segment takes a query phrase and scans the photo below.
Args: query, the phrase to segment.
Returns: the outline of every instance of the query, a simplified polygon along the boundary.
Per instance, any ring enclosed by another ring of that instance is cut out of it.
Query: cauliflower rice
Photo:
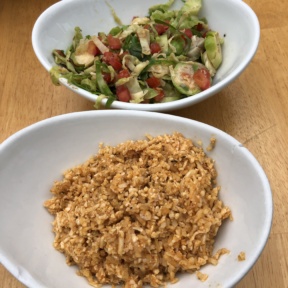
[[[201,147],[195,146],[191,140],[178,133],[153,137],[148,135],[146,140],[128,141],[113,147],[100,145],[98,153],[82,164],[65,172],[63,180],[55,182],[51,190],[54,196],[43,204],[54,217],[53,230],[55,234],[54,247],[59,251],[65,254],[67,265],[78,265],[79,275],[86,277],[90,284],[95,287],[105,283],[111,285],[122,284],[124,288],[141,287],[146,283],[154,287],[164,286],[166,282],[177,282],[176,273],[182,271],[194,273],[207,263],[216,265],[221,254],[228,253],[227,248],[220,249],[213,256],[213,249],[215,238],[223,220],[231,216],[231,212],[218,197],[220,188],[216,183],[217,173],[212,159],[207,156]]]

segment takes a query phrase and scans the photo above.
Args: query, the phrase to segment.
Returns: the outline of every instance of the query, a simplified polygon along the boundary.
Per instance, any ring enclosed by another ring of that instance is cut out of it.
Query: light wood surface
[[[273,193],[274,203],[274,216],[272,230],[267,244],[261,256],[253,268],[236,287],[241,288],[277,288],[288,287],[288,154],[288,24],[288,1],[252,0],[245,0],[258,15],[261,27],[261,38],[259,48],[255,57],[249,66],[239,78],[222,92],[211,98],[192,107],[172,112],[174,114],[204,122],[220,128],[233,136],[245,145],[255,156],[263,167],[270,181]],[[1,0],[0,7],[0,143],[18,130],[38,121],[52,116],[75,111],[93,110],[93,104],[62,87],[53,86],[47,73],[35,57],[31,43],[31,33],[33,25],[40,13],[57,1],[49,0]],[[0,288],[21,288],[25,287],[17,280],[0,264]]]

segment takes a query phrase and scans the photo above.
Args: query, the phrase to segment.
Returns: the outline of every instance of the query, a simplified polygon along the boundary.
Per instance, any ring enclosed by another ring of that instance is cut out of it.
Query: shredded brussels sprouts
[[[66,78],[68,82],[88,91],[98,96],[94,107],[98,109],[103,98],[107,98],[106,108],[114,101],[120,101],[134,103],[162,103],[173,101],[192,96],[211,87],[213,78],[222,62],[222,49],[223,41],[218,32],[211,30],[206,19],[198,17],[202,6],[202,0],[186,0],[178,11],[170,9],[175,0],[170,0],[165,4],[161,4],[150,7],[146,17],[134,17],[131,21],[131,25],[123,25],[111,6],[112,13],[118,24],[107,33],[100,32],[96,35],[83,37],[80,27],[75,27],[75,32],[71,45],[66,51],[55,49],[52,52],[56,64],[50,71],[51,79],[55,85],[59,85],[59,78]]]

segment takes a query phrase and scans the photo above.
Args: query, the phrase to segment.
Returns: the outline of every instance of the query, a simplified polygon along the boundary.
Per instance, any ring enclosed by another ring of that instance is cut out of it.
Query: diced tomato
[[[162,35],[163,34],[168,30],[169,26],[167,25],[157,23],[157,24],[154,25],[155,30],[157,31],[158,35]]]
[[[202,37],[205,38],[206,38],[206,35],[208,31],[206,31],[202,33]]]
[[[54,51],[58,53],[56,54],[60,54],[58,55],[65,57],[67,56],[65,55],[63,50],[59,50],[57,49]]]
[[[122,44],[119,38],[114,37],[110,34],[108,34],[107,39],[109,48],[114,50],[118,50],[121,49],[122,45]]]
[[[116,87],[116,91],[117,99],[120,101],[125,102],[129,102],[131,99],[131,95],[128,89],[125,85],[120,85]]]
[[[112,74],[103,72],[102,74],[103,78],[107,84],[111,83],[111,75]]]
[[[186,36],[190,38],[194,35],[193,34],[191,30],[192,29],[187,28],[186,27],[184,31],[183,31]]]
[[[154,97],[155,102],[161,102],[163,99],[165,95],[163,90],[160,88],[158,88],[154,89],[158,91],[158,95]]]
[[[198,85],[201,90],[205,90],[209,88],[211,85],[211,76],[208,70],[204,68],[199,68],[193,75],[193,79],[197,85]]]
[[[150,49],[152,54],[159,53],[161,50],[161,46],[156,42],[152,42],[150,45]]]
[[[200,31],[203,29],[203,24],[202,23],[198,23],[196,26],[196,28],[199,32]]]
[[[160,86],[161,82],[162,81],[158,78],[153,76],[149,78],[146,80],[147,83],[150,88],[155,88]]]
[[[109,52],[104,52],[103,56],[103,60],[106,64],[110,65],[115,69],[113,70],[120,71],[122,68],[122,66],[120,58],[118,54],[117,53]]]
[[[93,41],[89,41],[88,43],[87,52],[92,55],[96,56],[101,54],[100,50],[98,48],[94,42]]]
[[[130,76],[130,72],[126,69],[122,69],[124,70],[120,70],[118,74],[118,79],[125,78],[129,77]]]

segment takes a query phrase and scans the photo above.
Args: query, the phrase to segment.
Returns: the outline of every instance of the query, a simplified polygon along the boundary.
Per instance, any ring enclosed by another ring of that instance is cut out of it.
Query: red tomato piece
[[[154,99],[156,103],[157,102],[161,102],[163,99],[165,95],[163,90],[159,88],[154,89],[158,91],[158,95],[156,95]]]
[[[193,79],[197,85],[201,90],[205,90],[211,87],[211,76],[208,70],[204,68],[199,68],[193,75]]]
[[[158,35],[162,35],[163,34],[168,30],[169,26],[167,25],[157,23],[157,24],[154,25],[155,30],[157,31]]]
[[[121,85],[116,87],[116,91],[117,99],[122,102],[129,102],[131,99],[131,95],[128,89],[125,85]]]
[[[149,78],[146,80],[146,82],[150,88],[155,88],[159,86],[160,86],[161,82],[162,81],[158,78],[153,76]]]
[[[161,50],[161,46],[156,42],[152,42],[150,45],[150,49],[152,54],[159,53]]]
[[[130,72],[126,69],[122,69],[124,70],[120,70],[118,74],[118,79],[124,78],[128,78],[130,76]]]
[[[120,71],[122,68],[122,66],[120,58],[118,54],[117,53],[109,52],[104,52],[103,56],[103,60],[106,64],[110,65],[115,69],[113,70]]]
[[[191,30],[192,29],[187,28],[186,27],[184,31],[183,31],[186,36],[190,38],[194,35],[193,34]]]
[[[203,29],[203,24],[202,23],[198,23],[196,26],[196,28],[199,32],[200,31]]]
[[[107,39],[109,48],[113,50],[117,50],[121,49],[122,45],[122,44],[119,38],[114,37],[110,34],[108,34]]]
[[[103,78],[107,84],[111,83],[111,75],[112,74],[103,72],[102,74]]]
[[[92,55],[96,56],[100,54],[101,53],[97,46],[96,45],[93,41],[89,41],[88,43],[87,52]]]

